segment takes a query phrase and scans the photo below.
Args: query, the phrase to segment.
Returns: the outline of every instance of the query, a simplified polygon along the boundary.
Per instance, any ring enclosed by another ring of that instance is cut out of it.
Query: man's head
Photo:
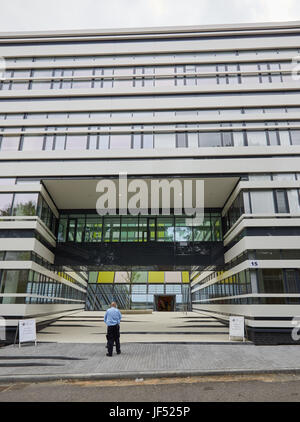
[[[116,302],[112,302],[110,306],[116,308],[117,306]]]

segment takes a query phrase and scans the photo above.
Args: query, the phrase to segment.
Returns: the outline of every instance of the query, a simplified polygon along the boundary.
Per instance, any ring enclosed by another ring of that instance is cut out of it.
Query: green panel
[[[147,283],[148,277],[148,273],[146,271],[138,272],[133,271],[132,274],[131,282],[134,283]]]
[[[90,271],[89,274],[88,282],[93,284],[96,283],[97,283],[98,273],[97,271]]]

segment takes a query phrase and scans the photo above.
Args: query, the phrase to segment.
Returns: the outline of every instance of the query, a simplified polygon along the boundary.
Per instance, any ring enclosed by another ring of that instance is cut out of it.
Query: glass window
[[[300,145],[300,130],[292,130],[290,131],[291,135],[292,145]]]
[[[176,147],[179,148],[184,148],[188,147],[188,137],[187,133],[177,133],[176,136]]]
[[[70,89],[71,87],[72,81],[70,80],[63,80],[62,83],[61,88],[64,89]]]
[[[297,189],[289,189],[287,192],[289,204],[290,212],[291,214],[296,213],[294,214],[299,214],[300,212],[300,199],[299,190]]]
[[[0,185],[14,185],[16,181],[16,179],[14,178],[0,178]]]
[[[158,217],[157,220],[157,241],[161,241],[172,242],[174,241],[174,222],[173,217],[168,218],[166,217]]]
[[[87,136],[85,135],[72,135],[68,134],[67,137],[66,146],[66,150],[85,150],[87,146]]]
[[[133,80],[131,79],[114,79],[114,81],[113,83],[115,88],[129,88],[133,86]]]
[[[90,80],[73,80],[72,84],[72,88],[79,89],[87,88],[91,88],[91,85],[92,81]]]
[[[109,135],[100,135],[99,138],[99,148],[101,149],[105,149],[105,150],[109,149]]]
[[[137,218],[123,217],[122,216],[121,225],[121,241],[124,242],[137,242],[139,239],[138,220]]]
[[[51,87],[51,80],[47,81],[32,81],[31,89],[35,90],[39,90],[50,89]]]
[[[133,137],[133,147],[134,149],[138,149],[142,148],[142,135],[140,134],[134,134]]]
[[[151,294],[164,294],[164,284],[156,285],[149,284],[148,287],[148,293]]]
[[[196,84],[196,77],[187,77],[185,78],[186,80],[186,85],[191,86],[197,85]]]
[[[29,86],[28,82],[18,82],[14,81],[11,85],[11,89],[16,90],[27,90],[28,88],[28,84]]]
[[[286,269],[285,272],[285,287],[286,293],[299,293],[300,288],[300,284],[299,271],[292,269]]]
[[[113,80],[111,79],[103,79],[103,88],[112,88],[113,84]]]
[[[11,209],[12,205],[13,195],[12,193],[1,193],[0,196],[0,215],[3,216],[7,216],[11,215]]]
[[[44,149],[47,150],[53,150],[54,140],[54,135],[47,135],[46,137]]]
[[[283,293],[285,292],[283,280],[283,271],[280,269],[263,269],[258,271],[259,289],[259,293]]]
[[[211,223],[211,229],[212,241],[221,241],[222,239],[222,226],[221,219],[220,215],[212,213],[210,217]]]
[[[31,252],[29,251],[21,251],[23,252],[15,251],[7,251],[5,256],[5,260],[8,261],[28,260],[31,260]]]
[[[18,193],[14,195],[13,210],[12,215],[17,216],[31,216],[36,215],[36,211],[38,198],[38,194],[36,193]]]
[[[256,253],[256,259],[261,260],[277,260],[281,259],[280,256],[280,250],[257,250]]]
[[[1,294],[7,294],[26,293],[26,289],[28,280],[28,270],[4,270],[2,275],[1,288]],[[15,297],[4,297],[2,303],[14,303]]]
[[[22,150],[25,151],[36,151],[41,150],[43,149],[43,145],[44,139],[43,141],[43,136],[24,136],[23,139],[22,146]]]
[[[173,133],[168,133],[164,134],[162,133],[159,133],[155,134],[155,148],[170,149],[175,149],[175,134]]]
[[[277,174],[273,174],[273,180],[287,180],[294,181],[295,179],[295,174],[293,173],[279,173]]]
[[[88,216],[86,221],[85,234],[85,242],[100,242],[102,238],[102,219],[100,216],[96,217],[92,217]]]
[[[1,150],[4,151],[17,151],[19,148],[20,137],[18,136],[3,136],[1,142]]]
[[[194,241],[212,241],[212,234],[211,227],[210,214],[205,214],[203,221],[200,220],[202,219],[194,218],[193,225],[193,237]]]
[[[233,140],[234,146],[243,146],[245,145],[244,140],[244,133],[242,132],[235,132],[234,130],[233,135]]]
[[[120,240],[120,217],[105,217],[104,219],[103,236],[104,242],[119,242]]]
[[[66,136],[64,135],[56,135],[55,138],[55,150],[64,150],[65,148],[65,140]]]
[[[188,138],[188,146],[191,148],[198,148],[199,146],[199,142],[198,137],[199,139],[199,134],[197,133],[190,133],[190,132],[187,134]]]
[[[278,132],[276,131],[269,131],[267,132],[268,134],[269,144],[272,145],[278,145],[279,143],[279,139]]]
[[[64,242],[66,241],[67,227],[67,222],[68,222],[67,218],[60,218],[58,232],[58,242]]]
[[[249,213],[251,212],[250,207],[250,196],[249,192],[245,191],[247,192],[243,192],[241,196],[241,201],[243,205],[243,208],[242,213],[250,214]]]
[[[51,69],[37,69],[33,70],[33,77],[40,78],[51,77],[52,75],[53,70]]]
[[[282,250],[282,259],[288,259],[299,260],[300,258],[300,250]]]
[[[224,147],[229,146],[233,146],[233,140],[232,133],[230,132],[223,132],[222,135],[222,144]]]
[[[248,146],[263,146],[267,145],[267,142],[266,135],[265,131],[252,131],[254,132],[249,131],[248,133],[247,131],[247,136]]]
[[[133,285],[132,288],[132,294],[146,294],[147,292],[147,285]]]
[[[15,68],[14,73],[14,78],[26,78],[30,77],[30,73],[31,73],[30,69],[20,69],[16,70]]]
[[[147,148],[153,149],[153,134],[143,134],[143,148],[145,149],[149,149]]]
[[[83,215],[83,218],[77,218],[76,233],[75,241],[78,242],[82,242],[84,238],[85,222],[85,218]]]
[[[92,76],[93,72],[93,68],[74,68],[73,72],[73,76]]]
[[[291,140],[290,136],[289,131],[285,130],[281,130],[277,133],[279,133],[280,143],[280,145],[286,146],[290,146],[291,144]]]
[[[179,294],[183,293],[181,291],[181,286],[182,288],[181,284],[176,284],[174,285],[166,285],[166,294]],[[179,272],[179,276],[180,278],[180,274]]]
[[[193,236],[192,219],[187,218],[183,217],[175,217],[175,241],[180,242],[191,241],[193,240]]]
[[[273,192],[271,191],[262,190],[260,191],[250,191],[251,202],[252,212],[254,214],[261,214],[259,213],[266,214],[274,214],[275,211],[274,206]]]
[[[199,135],[199,141],[200,147],[212,147],[221,146],[221,133],[217,132],[200,132]]]
[[[119,134],[117,135],[110,135],[110,149],[130,149],[131,147],[131,135],[129,134]]]
[[[284,190],[275,190],[274,193],[275,197],[276,211],[278,213],[289,213],[289,210],[287,196],[287,192]]]
[[[139,272],[133,271],[132,274],[131,282],[134,283],[147,283],[148,277],[148,272],[144,271],[145,272]]]
[[[98,135],[90,135],[89,138],[89,148],[90,150],[94,150],[98,149]]]
[[[249,174],[249,176],[248,176],[250,181],[270,181],[271,179],[271,175],[269,174]]]

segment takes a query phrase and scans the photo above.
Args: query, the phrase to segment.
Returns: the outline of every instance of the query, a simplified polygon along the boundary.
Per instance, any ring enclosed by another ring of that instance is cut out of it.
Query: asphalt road
[[[30,383],[24,384],[20,383],[0,385],[0,402],[159,402],[264,402],[300,402],[300,375],[275,375],[237,376],[218,376],[170,379],[137,380],[91,381],[80,381],[41,383]]]

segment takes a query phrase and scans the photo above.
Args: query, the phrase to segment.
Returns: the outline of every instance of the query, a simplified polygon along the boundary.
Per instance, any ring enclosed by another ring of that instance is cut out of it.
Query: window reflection
[[[191,242],[222,241],[221,218],[220,213],[206,213],[202,222],[195,218],[180,216],[162,216],[158,217],[148,216],[107,216],[79,215],[73,214],[60,216],[58,232],[58,242],[65,242],[139,242],[157,241],[162,242]]]

